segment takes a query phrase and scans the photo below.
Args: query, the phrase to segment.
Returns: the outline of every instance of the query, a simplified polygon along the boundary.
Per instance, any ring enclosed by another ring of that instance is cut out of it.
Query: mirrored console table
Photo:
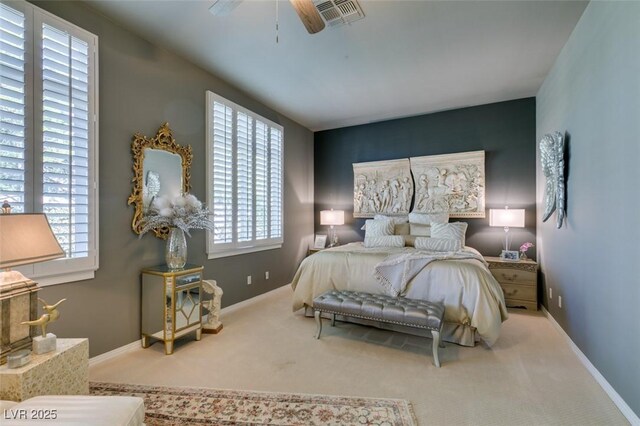
[[[155,341],[163,341],[165,346],[165,353],[168,355],[173,353],[175,339],[195,331],[195,339],[200,341],[202,330],[201,310],[202,294],[202,266],[188,264],[179,270],[168,269],[166,265],[142,269],[142,312],[141,331],[142,347],[147,348]]]

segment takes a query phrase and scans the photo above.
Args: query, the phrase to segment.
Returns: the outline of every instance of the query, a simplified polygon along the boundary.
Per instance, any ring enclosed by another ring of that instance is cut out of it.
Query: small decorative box
[[[25,365],[30,362],[31,353],[28,349],[23,349],[11,354],[7,355],[7,361],[8,367],[13,369],[21,367]]]

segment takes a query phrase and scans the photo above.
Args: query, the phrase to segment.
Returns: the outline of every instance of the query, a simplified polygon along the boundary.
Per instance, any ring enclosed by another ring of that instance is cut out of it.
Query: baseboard
[[[94,366],[100,363],[125,353],[130,352],[134,350],[142,348],[140,339],[102,354],[96,356],[89,359],[89,367]]]
[[[221,310],[221,315],[226,313],[226,314],[230,313],[266,298],[274,292],[285,291],[285,289],[291,290],[290,283],[264,293],[223,308]]]
[[[89,359],[89,367],[94,366],[105,361],[125,353],[141,348],[141,340],[137,340],[126,345],[122,346],[110,351],[96,356]],[[221,309],[221,315],[226,313],[227,314],[259,301],[265,298],[273,292],[284,291],[289,285],[287,284],[272,290]]]
[[[615,390],[573,341],[555,319],[547,310],[544,306],[541,306],[541,310],[555,328],[564,338],[581,362],[602,388],[630,423],[633,426],[640,426],[640,419],[623,399]]]

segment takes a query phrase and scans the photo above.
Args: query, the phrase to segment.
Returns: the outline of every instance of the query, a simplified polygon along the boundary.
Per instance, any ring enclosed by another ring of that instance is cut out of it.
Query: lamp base
[[[0,329],[2,344],[0,351],[0,365],[6,363],[7,355],[23,349],[31,350],[32,346],[32,342],[33,330],[27,325],[19,324],[22,322],[32,320],[36,318],[38,311],[37,293],[39,289],[36,283],[25,277],[18,271],[2,271],[0,274],[0,301],[3,318],[9,318],[8,327],[4,326]]]

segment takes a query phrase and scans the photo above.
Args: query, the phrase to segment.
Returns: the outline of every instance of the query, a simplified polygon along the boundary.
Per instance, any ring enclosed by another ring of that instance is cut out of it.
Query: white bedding
[[[502,321],[508,318],[502,290],[483,262],[475,259],[433,261],[426,266],[410,281],[400,295],[409,298],[445,302],[445,323],[460,324],[474,328],[479,337],[490,347],[498,339]],[[359,291],[382,294],[387,292],[374,276],[375,266],[391,255],[416,252],[415,248],[410,247],[396,248],[365,248],[362,243],[351,243],[346,245],[324,250],[304,259],[294,277],[292,284],[294,290],[293,303],[293,310],[297,311],[305,306],[312,306],[313,298],[331,289]],[[465,247],[464,252],[480,255],[474,248]],[[456,343],[470,344],[454,340]]]

